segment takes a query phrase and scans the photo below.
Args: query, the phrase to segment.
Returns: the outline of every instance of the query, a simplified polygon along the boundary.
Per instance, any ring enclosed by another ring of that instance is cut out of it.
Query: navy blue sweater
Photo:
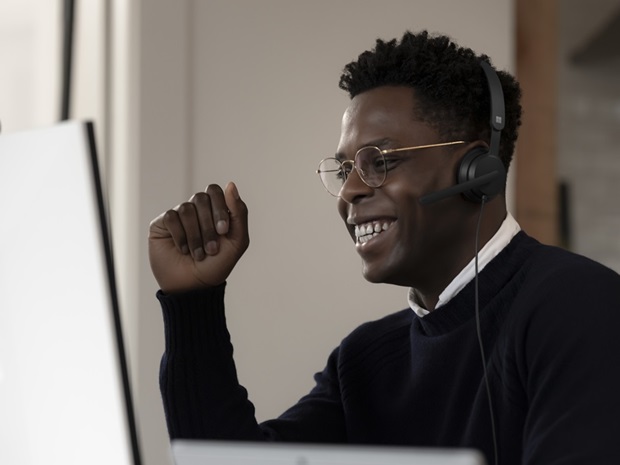
[[[278,418],[258,425],[245,389],[238,382],[224,312],[224,287],[175,295],[158,294],[164,313],[166,350],[162,360],[160,383],[170,438],[197,438],[403,445],[441,447],[471,447],[481,450],[492,464],[493,450],[490,416],[475,325],[473,281],[448,303],[420,319],[409,308],[363,325],[352,332],[330,356],[324,371],[315,375],[316,385],[311,392]],[[481,325],[498,437],[500,464],[620,464],[620,276],[600,264],[557,248],[544,246],[522,232],[480,273],[479,286]]]

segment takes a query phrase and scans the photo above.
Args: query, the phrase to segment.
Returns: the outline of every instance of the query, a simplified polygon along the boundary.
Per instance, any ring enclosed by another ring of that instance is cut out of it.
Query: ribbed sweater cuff
[[[189,291],[184,293],[168,294],[158,291],[157,296],[162,308],[165,328],[165,349],[168,354],[178,354],[181,350],[185,353],[202,353],[210,347],[226,345],[230,344],[230,337],[226,327],[226,323],[224,307],[224,294],[226,282],[216,287],[202,290]]]

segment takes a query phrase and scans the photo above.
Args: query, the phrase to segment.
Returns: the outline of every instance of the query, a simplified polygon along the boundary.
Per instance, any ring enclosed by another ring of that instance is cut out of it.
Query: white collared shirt
[[[501,226],[495,234],[478,253],[478,270],[479,272],[495,257],[505,248],[512,239],[521,229],[519,225],[509,212]],[[447,303],[463,289],[471,280],[475,278],[475,258],[469,262],[442,292],[439,296],[436,309]],[[431,312],[420,305],[414,288],[410,288],[408,292],[408,300],[410,308],[421,318]]]

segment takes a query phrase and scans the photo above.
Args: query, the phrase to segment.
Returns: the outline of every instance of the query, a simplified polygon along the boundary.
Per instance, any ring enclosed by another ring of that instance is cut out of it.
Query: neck
[[[475,256],[474,246],[476,239],[477,228],[482,206],[477,209],[478,214],[472,216],[472,221],[467,234],[463,239],[461,249],[462,253],[455,255],[455,259],[453,258],[451,266],[445,267],[443,275],[429,281],[426,285],[415,287],[415,291],[420,305],[432,312],[436,307],[438,303],[440,295],[444,290]],[[484,205],[484,212],[481,220],[478,241],[478,252],[487,244],[498,231],[507,215],[504,197],[498,197]]]
[[[429,311],[433,311],[436,307],[439,299],[439,294],[434,294],[430,295],[428,294],[424,294],[416,290],[416,294],[419,305]]]

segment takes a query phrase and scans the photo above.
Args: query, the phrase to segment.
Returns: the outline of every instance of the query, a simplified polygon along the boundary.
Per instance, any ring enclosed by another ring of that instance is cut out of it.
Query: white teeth
[[[355,235],[358,243],[363,244],[367,242],[371,239],[377,236],[384,231],[390,228],[394,221],[382,221],[384,222],[375,221],[355,226]]]

